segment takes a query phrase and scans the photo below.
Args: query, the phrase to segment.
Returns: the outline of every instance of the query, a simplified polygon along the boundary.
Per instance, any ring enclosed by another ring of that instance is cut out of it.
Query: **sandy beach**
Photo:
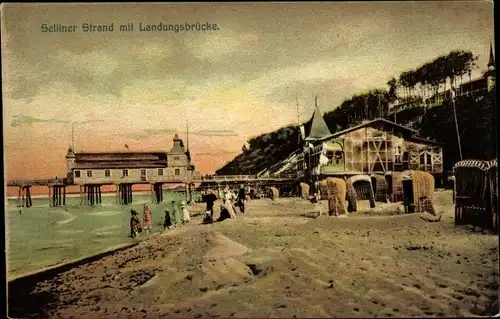
[[[45,314],[52,318],[149,318],[172,317],[187,318],[214,317],[336,317],[475,316],[494,313],[499,309],[494,303],[498,295],[498,236],[478,228],[454,225],[451,191],[437,191],[436,196],[436,210],[443,213],[442,221],[431,223],[423,220],[420,214],[398,214],[387,207],[351,214],[348,218],[315,217],[318,210],[327,211],[327,203],[314,204],[295,198],[253,200],[248,203],[247,212],[236,219],[208,225],[201,225],[203,205],[190,206],[194,216],[188,225],[158,234],[136,246],[54,275],[28,287],[12,282],[9,286],[10,315],[39,316]],[[22,299],[21,289],[32,290],[33,294]]]

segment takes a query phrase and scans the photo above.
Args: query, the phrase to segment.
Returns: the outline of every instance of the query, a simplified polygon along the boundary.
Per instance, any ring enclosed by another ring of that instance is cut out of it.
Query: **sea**
[[[168,190],[164,190],[164,201],[158,204],[152,203],[151,193],[134,193],[131,205],[122,205],[116,204],[116,197],[114,193],[102,195],[102,204],[93,206],[81,206],[79,195],[70,196],[66,197],[66,206],[56,207],[50,207],[48,196],[32,198],[32,208],[18,207],[16,199],[8,199],[5,217],[6,233],[6,255],[8,280],[15,278],[57,265],[87,257],[145,239],[152,234],[161,231],[166,210],[172,211],[171,200],[179,203],[185,199],[185,193]],[[130,210],[135,209],[142,220],[143,205],[147,203],[152,213],[153,223],[153,229],[149,235],[143,232],[137,239],[130,238]],[[193,193],[193,200],[199,200],[201,194]]]

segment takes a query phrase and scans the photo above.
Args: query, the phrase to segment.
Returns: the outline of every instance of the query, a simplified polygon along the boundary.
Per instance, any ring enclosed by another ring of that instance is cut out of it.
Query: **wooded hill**
[[[461,85],[464,80],[470,81],[471,72],[476,66],[477,57],[466,51],[452,51],[448,55],[444,55],[415,69],[402,72],[398,78],[394,78],[387,82],[388,88],[373,89],[353,96],[331,111],[324,114],[324,118],[332,134],[360,123],[363,121],[381,117],[418,130],[420,137],[431,139],[443,143],[444,169],[451,170],[454,163],[460,159],[451,94],[442,94],[443,90],[453,90],[457,93],[455,103],[461,142],[463,159],[496,159],[496,87],[489,92],[484,90],[470,94],[463,94]],[[302,148],[299,138],[300,130],[296,125],[292,125],[253,138],[248,141],[249,147],[244,147],[242,153],[217,171],[218,175],[245,174],[254,174],[286,158],[293,152]],[[304,123],[306,135],[311,124],[310,120]],[[389,105],[397,102],[401,106],[390,110]]]

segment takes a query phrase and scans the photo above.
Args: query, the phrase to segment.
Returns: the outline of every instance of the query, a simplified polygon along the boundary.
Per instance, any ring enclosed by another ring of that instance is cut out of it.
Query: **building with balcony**
[[[395,171],[414,170],[427,171],[434,175],[441,175],[443,171],[443,164],[442,145],[437,142],[417,137],[417,131],[382,118],[375,119],[333,134],[330,133],[318,107],[316,107],[312,120],[311,129],[305,140],[303,152],[299,154],[297,162],[298,170],[304,172],[306,179],[310,179],[313,176],[349,176],[361,174],[382,174]]]

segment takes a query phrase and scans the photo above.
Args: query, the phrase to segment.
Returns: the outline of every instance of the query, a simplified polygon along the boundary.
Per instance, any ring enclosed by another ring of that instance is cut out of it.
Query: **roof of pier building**
[[[115,169],[124,168],[162,168],[168,166],[167,155],[169,154],[165,152],[103,152],[101,153],[76,153],[76,162],[73,167],[77,169],[94,169],[117,168]]]
[[[168,153],[171,154],[185,154],[186,152],[183,141],[179,138],[177,134],[176,133],[173,140],[174,142],[173,146],[171,149]]]
[[[79,169],[109,169],[142,168],[164,168],[168,166],[168,159],[169,155],[183,156],[189,156],[184,148],[183,142],[176,133],[174,137],[174,144],[169,152],[162,151],[144,152],[131,151],[107,152],[87,152],[75,153],[70,146],[66,158],[75,158],[75,163],[72,168]]]

